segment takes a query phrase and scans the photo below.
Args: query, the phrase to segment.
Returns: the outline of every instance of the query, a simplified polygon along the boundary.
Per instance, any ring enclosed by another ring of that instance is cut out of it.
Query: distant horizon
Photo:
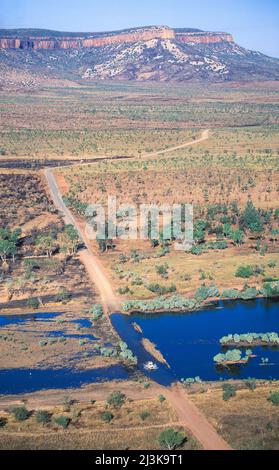
[[[78,4],[75,0],[48,0],[48,3],[38,2],[34,0],[1,0],[0,29],[46,29],[51,31],[85,33],[118,31],[147,26],[171,26],[175,29],[186,27],[206,31],[227,32],[233,36],[236,43],[247,49],[261,52],[272,57],[279,58],[279,0],[267,0],[263,2],[259,0],[229,0],[225,2],[221,0],[198,0],[194,3],[190,0],[173,0],[170,4],[169,0],[120,0],[116,2],[112,0],[105,0],[101,3],[94,0],[79,0]]]

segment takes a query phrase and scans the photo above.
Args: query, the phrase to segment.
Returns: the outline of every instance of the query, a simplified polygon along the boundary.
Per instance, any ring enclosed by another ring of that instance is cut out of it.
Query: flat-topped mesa
[[[148,41],[154,39],[175,39],[175,31],[167,27],[153,27],[155,28],[137,30],[125,33],[116,34],[107,36],[105,35],[98,38],[94,38],[94,35],[92,38],[84,39],[82,43],[82,47],[100,47],[112,44],[119,43],[144,41]]]
[[[213,44],[227,42],[231,43],[234,42],[232,35],[222,32],[186,32],[176,32],[176,40],[182,43],[187,44]]]
[[[30,37],[25,33],[22,37],[20,32],[0,37],[0,48],[5,49],[41,50],[64,49],[79,49],[95,47],[101,47],[109,45],[125,43],[132,43],[140,41],[147,41],[155,39],[170,40],[175,40],[184,44],[212,44],[226,42],[233,42],[232,36],[226,33],[219,33],[190,30],[175,30],[165,26],[154,26],[152,27],[138,28],[116,32],[100,33],[65,33],[65,37],[62,33],[55,32],[43,35],[38,29],[38,35],[30,34]]]
[[[148,41],[154,39],[175,39],[175,31],[167,27],[152,27],[150,28],[143,28],[115,33],[95,33],[77,36],[72,37],[62,36],[56,37],[36,36],[32,36],[22,39],[18,37],[11,38],[0,38],[0,48],[27,49],[75,49],[95,47],[100,47],[113,44],[130,43],[141,41]]]

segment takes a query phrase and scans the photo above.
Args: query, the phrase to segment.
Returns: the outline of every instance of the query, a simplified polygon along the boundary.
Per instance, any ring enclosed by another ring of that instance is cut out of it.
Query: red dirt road
[[[204,450],[220,450],[225,451],[232,450],[222,437],[217,433],[213,426],[209,423],[207,419],[189,399],[180,385],[177,385],[171,389],[164,389],[163,393],[177,413],[179,421],[183,426],[191,431],[193,435],[200,443],[203,447]]]

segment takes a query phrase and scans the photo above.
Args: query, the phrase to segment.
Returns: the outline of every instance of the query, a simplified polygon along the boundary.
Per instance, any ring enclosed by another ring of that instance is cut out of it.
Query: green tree
[[[0,228],[0,239],[4,240],[8,240],[17,244],[22,233],[20,228],[18,228],[13,231],[11,231],[7,228]]]
[[[119,391],[115,391],[110,394],[107,399],[107,404],[115,408],[121,408],[122,406],[125,402],[126,397],[125,394],[124,394]]]
[[[223,399],[224,401],[228,401],[235,396],[236,396],[236,389],[233,385],[229,384],[224,384],[223,387]]]
[[[253,233],[257,234],[258,235],[262,233],[263,231],[263,223],[262,223],[260,215],[258,211],[254,206],[252,201],[248,201],[245,208],[244,212],[241,214],[240,221],[240,227],[245,230],[249,230]]]
[[[38,249],[49,257],[51,257],[57,245],[57,241],[50,235],[39,235],[36,240],[36,245]]]
[[[254,274],[254,270],[252,266],[239,266],[235,274],[236,277],[247,279],[253,276]]]
[[[7,261],[8,257],[12,257],[14,261],[14,259],[16,254],[17,248],[15,243],[5,239],[0,239],[0,257],[3,263],[4,263]]]
[[[102,420],[105,422],[109,423],[113,420],[114,416],[111,412],[107,411],[103,413],[102,416]]]
[[[76,254],[78,247],[80,243],[80,239],[79,235],[77,231],[73,225],[66,225],[63,232],[60,233],[58,239],[61,250],[65,252],[70,256],[72,256]]]
[[[231,234],[232,228],[230,224],[229,223],[225,223],[223,226],[223,234],[227,239]]]
[[[206,221],[202,220],[201,220],[194,222],[194,240],[199,244],[204,243],[205,239],[207,225],[208,225]]]
[[[30,412],[23,406],[21,407],[15,407],[11,409],[11,412],[14,416],[17,421],[24,421],[28,419],[30,415]]]
[[[142,411],[139,415],[140,419],[143,421],[145,421],[149,416],[150,418],[150,413],[147,411]]]
[[[171,428],[164,430],[159,436],[158,440],[160,447],[161,447],[168,450],[174,450],[178,447],[182,445],[186,440],[186,439],[185,435],[179,432],[178,432],[172,428]]]
[[[158,399],[160,403],[162,403],[166,401],[166,399],[163,395],[159,395]]]
[[[51,413],[47,412],[49,411],[39,410],[36,414],[36,419],[37,423],[45,425],[43,424],[45,424],[49,423],[51,420]]]
[[[239,246],[243,244],[244,240],[244,232],[242,230],[238,229],[234,231],[231,231],[230,236],[231,239],[234,245]]]
[[[55,418],[54,419],[55,424],[56,424],[64,429],[67,429],[71,421],[69,417],[61,415]]]
[[[250,378],[248,378],[245,382],[246,387],[250,390],[252,391],[256,390],[257,386],[257,382],[256,379]]]
[[[275,392],[271,392],[268,399],[273,405],[278,406],[279,406],[279,391],[273,391]]]

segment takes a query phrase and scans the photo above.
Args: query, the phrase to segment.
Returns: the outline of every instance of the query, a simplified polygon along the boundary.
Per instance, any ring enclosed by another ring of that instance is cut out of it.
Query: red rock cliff
[[[73,49],[97,47],[120,43],[131,43],[139,41],[146,41],[154,39],[175,39],[182,43],[191,44],[203,44],[218,43],[226,41],[233,42],[233,39],[231,35],[224,33],[189,32],[185,33],[176,32],[167,27],[153,27],[149,28],[144,28],[131,31],[116,33],[114,34],[110,33],[102,35],[93,34],[88,36],[72,37],[45,37],[33,36],[22,39],[18,37],[0,38],[0,48],[11,49]]]
[[[210,44],[226,42],[233,42],[233,38],[230,34],[224,33],[206,33],[203,32],[199,33],[177,33],[176,36],[176,40],[177,40],[182,43],[187,44]]]

